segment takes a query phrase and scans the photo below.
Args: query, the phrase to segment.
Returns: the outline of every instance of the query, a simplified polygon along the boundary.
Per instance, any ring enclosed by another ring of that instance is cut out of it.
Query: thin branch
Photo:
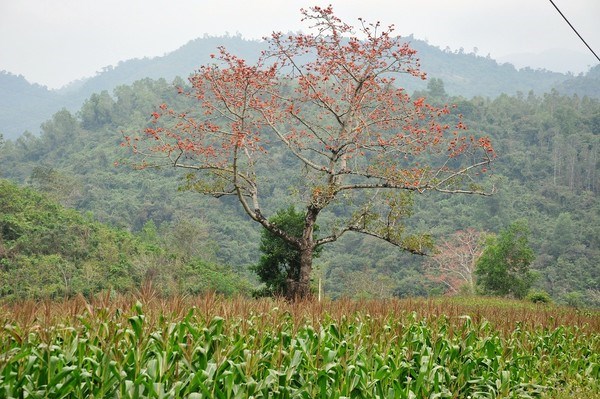
[[[420,250],[403,246],[402,243],[397,242],[389,237],[390,236],[383,235],[379,233],[355,226],[350,226],[349,230],[352,231],[374,237],[380,239],[400,248],[405,251],[418,255],[427,256],[431,256],[426,253]]]
[[[267,116],[263,112],[263,116],[267,123],[279,138],[287,147],[297,158],[308,166],[317,171],[324,172],[326,168],[318,165],[302,155],[295,149],[293,147],[289,140],[288,140]]]

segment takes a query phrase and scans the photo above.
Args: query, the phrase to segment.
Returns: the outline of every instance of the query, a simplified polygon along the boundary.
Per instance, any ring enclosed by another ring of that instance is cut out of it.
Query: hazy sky
[[[547,0],[327,0],[323,2],[295,0],[75,0],[0,0],[0,69],[25,76],[29,81],[55,88],[82,77],[92,76],[102,68],[130,58],[163,55],[204,34],[217,35],[240,33],[244,38],[260,38],[274,31],[297,31],[307,28],[300,21],[299,9],[317,4],[325,6],[332,3],[337,15],[352,23],[359,17],[388,24],[395,24],[400,35],[412,34],[442,48],[463,49],[470,53],[476,46],[482,56],[489,54],[496,59],[520,61],[519,53],[546,53],[541,65],[532,65],[553,70],[567,69],[579,74],[598,62]],[[600,0],[554,0],[595,52],[600,54]]]

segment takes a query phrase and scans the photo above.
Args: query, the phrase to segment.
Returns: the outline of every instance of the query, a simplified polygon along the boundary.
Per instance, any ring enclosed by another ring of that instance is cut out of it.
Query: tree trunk
[[[313,251],[312,246],[300,251],[300,269],[298,275],[298,280],[288,279],[286,282],[285,295],[286,299],[293,301],[307,299],[311,297],[312,295],[310,288],[310,276],[312,269]]]
[[[293,301],[307,299],[311,297],[310,284],[310,276],[312,269],[312,264],[314,253],[314,238],[313,236],[315,223],[320,209],[314,206],[309,206],[305,219],[305,224],[300,249],[300,258],[299,273],[295,274],[298,278],[297,282],[289,278],[286,282],[286,291],[285,295],[286,299]]]

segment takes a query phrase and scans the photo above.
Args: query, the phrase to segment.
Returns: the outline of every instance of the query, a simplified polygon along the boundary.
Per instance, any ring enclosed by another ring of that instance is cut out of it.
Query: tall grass
[[[223,299],[213,295],[194,298],[161,299],[149,291],[135,297],[98,297],[91,301],[80,298],[59,302],[4,304],[0,311],[0,397],[102,398],[106,397],[201,398],[480,398],[539,397],[569,387],[593,391],[600,389],[600,315],[596,312],[580,312],[558,307],[537,307],[518,302],[491,300],[402,300],[359,302],[352,301],[291,303],[269,300]]]

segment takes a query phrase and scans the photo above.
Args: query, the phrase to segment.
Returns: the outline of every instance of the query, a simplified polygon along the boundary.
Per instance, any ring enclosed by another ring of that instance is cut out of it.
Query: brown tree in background
[[[430,280],[443,283],[446,288],[446,293],[451,295],[461,293],[474,293],[475,285],[475,271],[477,261],[483,252],[484,246],[484,234],[471,228],[464,230],[455,232],[449,239],[443,241],[438,245],[436,253],[426,261],[425,265],[426,275]]]

